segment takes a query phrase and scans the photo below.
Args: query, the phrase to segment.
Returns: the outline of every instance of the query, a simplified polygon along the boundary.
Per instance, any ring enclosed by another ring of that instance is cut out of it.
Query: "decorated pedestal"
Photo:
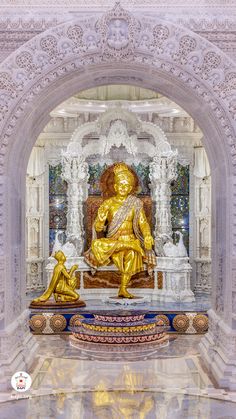
[[[190,285],[190,276],[192,268],[189,263],[189,257],[160,257],[156,259],[158,264],[157,266],[159,271],[163,272],[163,283],[162,289],[158,289],[153,295],[153,299],[163,302],[195,302],[195,297]]]
[[[145,313],[124,311],[118,310],[120,311],[109,313],[110,312],[94,314],[93,319],[80,319],[71,327],[72,335],[72,341],[83,342],[87,342],[101,344],[143,344],[153,342],[157,343],[159,345],[164,345],[168,344],[169,337],[165,332],[167,328],[162,320],[152,319],[145,319]]]

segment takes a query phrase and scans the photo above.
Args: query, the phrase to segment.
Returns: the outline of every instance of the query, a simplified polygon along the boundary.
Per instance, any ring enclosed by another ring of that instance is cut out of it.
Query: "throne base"
[[[139,296],[135,296],[135,297],[130,299],[126,298],[122,298],[115,296],[107,296],[102,300],[105,304],[106,303],[114,305],[129,306],[133,306],[139,304],[149,303],[151,302],[151,298],[148,296],[143,296],[145,297]]]
[[[210,306],[209,298],[204,300],[204,296],[199,296],[194,303],[165,303],[158,301],[153,301],[137,305],[121,305],[102,302],[102,299],[95,298],[86,300],[86,307],[70,308],[34,308],[30,308],[30,324],[31,332],[35,334],[64,334],[71,333],[70,328],[79,319],[90,319],[98,312],[102,313],[109,312],[110,314],[116,311],[129,311],[131,314],[137,310],[142,311],[145,315],[145,319],[151,319],[155,317],[164,321],[167,326],[170,326],[169,333],[188,334],[202,334],[206,332],[208,328],[208,320],[207,311]]]

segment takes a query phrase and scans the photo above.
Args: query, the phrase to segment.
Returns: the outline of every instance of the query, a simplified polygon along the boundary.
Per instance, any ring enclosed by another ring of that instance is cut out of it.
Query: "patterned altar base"
[[[177,303],[163,304],[156,302],[147,303],[139,306],[138,310],[144,313],[147,320],[156,319],[163,320],[165,325],[169,327],[168,333],[189,334],[202,334],[206,332],[208,328],[208,320],[207,311],[210,307],[209,302],[200,300],[193,303]],[[103,303],[99,300],[88,300],[86,307],[74,309],[40,309],[30,309],[30,320],[29,322],[32,333],[37,334],[62,334],[70,333],[70,327],[73,327],[78,319],[93,319],[95,314],[100,314],[117,312],[119,308]],[[137,307],[130,307],[125,310],[132,312],[137,311]],[[124,311],[124,306],[119,310]]]
[[[158,319],[156,315],[153,319],[147,319],[144,312],[140,312],[124,310],[116,310],[116,311],[94,314],[94,318],[88,319],[77,317],[71,329],[73,335],[71,338],[71,343],[83,343],[85,342],[101,344],[123,345],[128,346],[136,344],[143,344],[156,343],[159,345],[169,345],[169,338],[166,332],[168,328],[161,319]]]

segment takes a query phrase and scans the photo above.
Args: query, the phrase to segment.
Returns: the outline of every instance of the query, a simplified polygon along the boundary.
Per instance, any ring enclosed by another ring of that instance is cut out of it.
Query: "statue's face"
[[[61,251],[57,251],[54,256],[55,258],[58,262],[63,262],[63,264],[66,260],[66,258],[63,252]]]
[[[129,195],[132,189],[132,185],[127,181],[129,180],[124,179],[123,180],[119,180],[115,183],[114,188],[118,195],[122,197],[125,197]]]

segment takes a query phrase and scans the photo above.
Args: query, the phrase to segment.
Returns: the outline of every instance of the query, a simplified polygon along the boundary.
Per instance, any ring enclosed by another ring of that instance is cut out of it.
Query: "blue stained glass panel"
[[[55,166],[49,165],[49,195],[55,195],[62,194],[66,195],[67,189],[67,183],[63,180],[61,175],[62,173],[62,167],[61,163]]]
[[[107,164],[103,164],[97,163],[98,164],[90,165],[89,166],[89,195],[101,195],[100,186],[100,178],[102,174],[105,170],[107,168]]]
[[[53,246],[55,239],[55,235],[58,230],[63,231],[65,236],[66,225],[67,221],[66,219],[67,209],[67,184],[62,178],[62,166],[63,165],[59,164],[55,166],[49,165],[49,253],[51,254]]]
[[[140,188],[139,195],[150,195],[150,191],[149,184],[150,184],[149,173],[150,173],[149,166],[141,163],[134,165],[133,163],[131,166],[137,174],[139,179]]]
[[[183,240],[186,248],[189,254],[189,166],[183,166],[178,163],[177,166],[177,171],[178,175],[176,181],[173,182],[171,189],[171,213],[172,219],[173,239],[174,243],[178,242],[178,237],[174,232],[179,231],[183,233]]]

